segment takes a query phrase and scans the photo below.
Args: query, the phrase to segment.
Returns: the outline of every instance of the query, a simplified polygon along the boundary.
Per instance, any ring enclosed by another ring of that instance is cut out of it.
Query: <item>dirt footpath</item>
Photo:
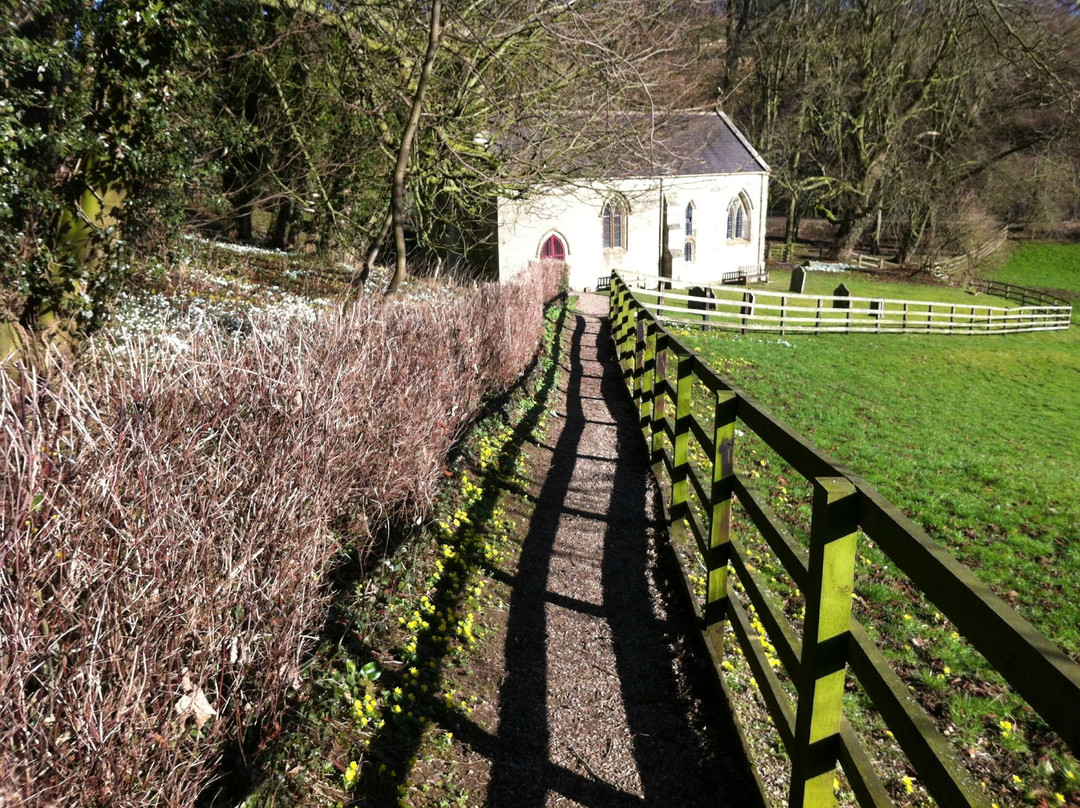
[[[691,651],[689,620],[666,584],[675,575],[658,558],[646,451],[613,354],[607,322],[607,297],[584,295],[569,320],[564,400],[552,399],[559,416],[552,421],[546,442],[531,455],[534,509],[519,527],[521,545],[517,566],[496,579],[508,606],[473,670],[477,679],[487,679],[498,695],[477,709],[471,727],[459,726],[457,734],[472,750],[456,771],[475,804],[511,808],[550,806],[751,806],[758,803],[741,749],[703,676],[703,664]]]

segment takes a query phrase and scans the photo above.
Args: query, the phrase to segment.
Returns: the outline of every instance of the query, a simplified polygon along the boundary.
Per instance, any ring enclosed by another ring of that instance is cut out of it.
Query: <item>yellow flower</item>
[[[1012,778],[1013,782],[1018,785],[1022,785],[1023,781],[1018,775],[1014,774],[1013,773]]]
[[[354,784],[356,780],[358,771],[358,765],[357,761],[351,761],[343,776],[344,785],[346,789],[351,788]]]
[[[914,792],[913,781],[911,777],[906,775],[900,779],[905,788],[906,792],[910,794]]]

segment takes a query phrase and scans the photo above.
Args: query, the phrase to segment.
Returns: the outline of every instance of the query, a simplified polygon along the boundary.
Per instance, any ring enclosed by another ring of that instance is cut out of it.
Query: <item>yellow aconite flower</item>
[[[358,770],[358,765],[357,761],[351,761],[343,776],[344,785],[346,789],[350,788],[354,785],[357,778]]]

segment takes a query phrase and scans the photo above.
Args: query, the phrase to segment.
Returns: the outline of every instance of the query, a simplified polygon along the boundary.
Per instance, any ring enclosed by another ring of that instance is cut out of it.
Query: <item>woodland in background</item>
[[[838,2],[736,0],[728,4],[718,85],[721,103],[753,139],[772,167],[772,201],[786,205],[788,242],[793,241],[803,215],[822,216],[835,226],[833,253],[844,259],[862,238],[868,249],[881,253],[883,238],[902,264],[918,252],[931,259],[940,252],[965,252],[988,240],[1002,224],[1021,223],[1047,229],[1076,216],[1080,205],[1080,131],[1077,119],[1080,20],[1075,3],[998,0],[947,0],[931,3],[866,0]]]
[[[773,167],[772,200],[788,209],[790,239],[803,215],[822,215],[835,225],[834,253],[843,258],[861,238],[884,241],[901,259],[963,249],[1005,222],[1052,223],[1077,212],[1077,14],[1073,4],[1019,0],[948,0],[938,3],[830,0],[602,0],[587,5],[540,0],[398,3],[376,0],[190,0],[5,0],[7,24],[0,35],[0,354],[68,339],[98,322],[118,286],[170,260],[169,239],[184,228],[279,248],[309,250],[355,266],[358,290],[382,253],[395,257],[389,292],[399,287],[407,263],[484,259],[493,198],[615,167],[647,174],[656,123],[671,109],[720,105],[742,126]],[[651,126],[625,126],[625,111],[646,113]]]

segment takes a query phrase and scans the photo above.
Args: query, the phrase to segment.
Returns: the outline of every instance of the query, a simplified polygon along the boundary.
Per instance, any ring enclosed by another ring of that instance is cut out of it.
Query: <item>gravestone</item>
[[[806,272],[802,266],[798,266],[794,270],[791,275],[789,291],[793,293],[802,294],[805,286]]]
[[[843,282],[833,291],[833,297],[841,297],[845,298],[850,297],[851,293]],[[834,300],[833,304],[833,308],[838,309],[850,309],[851,305],[850,300]]]
[[[883,300],[872,300],[870,303],[870,316],[879,319],[883,318],[885,313]]]
[[[689,300],[686,307],[690,310],[701,310],[703,319],[708,320],[708,311],[716,311],[716,304],[710,301],[715,299],[715,295],[713,291],[710,287],[693,286],[688,291],[688,295],[693,298],[707,298],[710,300]]]

